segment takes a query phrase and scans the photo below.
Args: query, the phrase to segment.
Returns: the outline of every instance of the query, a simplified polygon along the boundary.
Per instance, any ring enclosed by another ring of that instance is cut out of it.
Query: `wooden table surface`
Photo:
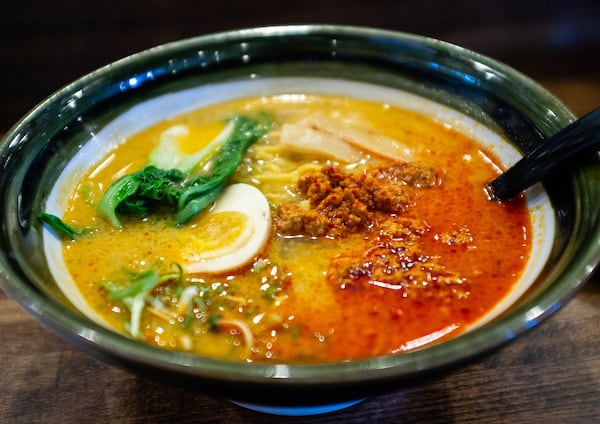
[[[22,308],[0,291],[0,423],[195,423],[199,422],[260,423],[290,422],[317,423],[454,423],[472,422],[533,423],[600,423],[600,272],[596,272],[568,304],[540,325],[500,350],[440,378],[409,389],[398,387],[396,391],[371,398],[345,410],[318,416],[284,419],[247,410],[211,395],[163,385],[98,361],[58,338],[38,325]],[[502,49],[504,36],[483,38],[464,30],[441,34],[431,29],[430,33],[495,56],[530,74],[569,105],[580,115],[600,105],[600,74],[598,40],[580,49],[579,64],[573,63],[575,56],[563,61],[558,54],[541,63],[524,48],[514,55]],[[34,46],[52,46],[52,39],[29,40],[28,35],[8,44],[5,37],[1,39],[0,72],[6,72],[10,57],[16,57],[27,65],[45,61],[54,78],[47,73],[36,79],[25,68],[13,70],[13,81],[0,97],[1,119],[20,115],[42,98],[67,81],[102,64],[89,61],[79,69],[62,69],[60,65],[77,63],[75,59],[53,61],[41,51],[36,53]],[[148,29],[129,26],[127,36],[132,43],[126,47],[113,42],[114,50],[100,50],[87,56],[96,58],[103,51],[105,55],[99,60],[108,61],[150,45],[191,34],[144,32]],[[73,41],[57,29],[54,41],[66,49],[65,56],[83,41]],[[26,79],[36,89],[22,98],[14,86]],[[262,24],[240,15],[233,25],[222,23],[223,27]],[[372,15],[362,14],[373,19],[340,22],[386,26],[386,21],[377,21]],[[54,3],[50,2],[44,5],[47,13],[53,13]],[[82,27],[83,37],[98,29]],[[29,18],[22,18],[23,25],[37,16],[30,10]],[[107,17],[101,8],[88,14]],[[0,133],[7,130],[9,123],[1,120]],[[597,27],[597,20],[590,19],[586,28]],[[204,30],[223,30],[208,23]],[[15,21],[12,30],[26,28]],[[532,34],[532,26],[523,25],[523,30]],[[408,24],[406,28],[395,28],[419,32]],[[142,42],[141,33],[152,34]],[[85,49],[81,48],[81,60],[85,59]],[[188,20],[189,30],[197,32]],[[418,8],[419,2],[407,2]]]

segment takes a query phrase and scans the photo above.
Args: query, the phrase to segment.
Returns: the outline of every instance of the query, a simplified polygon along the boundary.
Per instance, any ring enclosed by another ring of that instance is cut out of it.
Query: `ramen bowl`
[[[531,208],[539,212],[533,224],[535,239],[525,284],[511,294],[502,307],[465,333],[416,349],[364,359],[307,364],[279,362],[235,362],[153,347],[106,328],[84,312],[52,264],[52,255],[60,247],[51,243],[36,215],[54,205],[56,182],[70,172],[89,168],[114,140],[137,133],[149,125],[208,104],[251,95],[318,92],[337,95],[359,94],[364,98],[418,105],[417,110],[444,122],[451,121],[471,137],[506,140],[492,145],[507,166],[575,119],[573,113],[555,97],[533,81],[508,66],[455,45],[415,35],[366,28],[320,25],[300,25],[245,29],[194,38],[163,45],[120,60],[79,79],[47,98],[13,127],[0,144],[1,225],[0,286],[46,328],[102,360],[159,379],[220,395],[247,407],[271,413],[302,414],[325,412],[350,405],[364,398],[440,376],[445,371],[464,364],[498,348],[536,326],[562,307],[591,274],[600,256],[598,219],[600,170],[599,158],[591,155],[547,178],[527,193]]]

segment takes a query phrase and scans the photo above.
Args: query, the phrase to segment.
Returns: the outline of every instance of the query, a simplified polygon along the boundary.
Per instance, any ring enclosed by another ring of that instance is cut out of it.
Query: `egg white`
[[[211,209],[205,213],[210,214],[217,214],[223,212],[237,212],[246,216],[245,225],[239,236],[228,245],[212,251],[194,251],[194,246],[186,246],[182,253],[182,266],[187,273],[220,273],[233,270],[247,264],[259,254],[265,246],[270,234],[271,226],[271,216],[269,204],[264,195],[256,188],[248,184],[238,183],[227,187]]]

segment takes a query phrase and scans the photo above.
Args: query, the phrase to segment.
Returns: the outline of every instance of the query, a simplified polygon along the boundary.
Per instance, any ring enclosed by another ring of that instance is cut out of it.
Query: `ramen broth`
[[[416,349],[458,334],[471,326],[507,296],[526,265],[531,249],[531,221],[523,197],[504,203],[489,201],[482,187],[500,172],[497,158],[468,136],[427,116],[385,104],[336,96],[311,94],[307,95],[273,95],[226,101],[157,124],[128,138],[86,174],[72,191],[62,220],[77,228],[94,228],[88,235],[62,242],[65,265],[89,307],[116,331],[132,335],[130,305],[110,297],[108,286],[126,287],[140,274],[152,268],[160,275],[178,274],[178,265],[187,270],[205,249],[235,251],[237,220],[240,213],[250,213],[255,204],[248,202],[241,211],[216,214],[209,220],[206,211],[184,225],[176,226],[164,211],[147,217],[120,216],[120,229],[98,215],[97,206],[105,191],[117,178],[142,168],[166,131],[178,125],[188,132],[178,140],[182,151],[192,152],[209,143],[225,129],[227,119],[237,114],[252,116],[264,111],[272,117],[272,129],[246,151],[242,162],[227,183],[255,186],[266,198],[271,216],[266,240],[251,259],[222,272],[186,272],[180,277],[166,280],[148,293],[143,302],[138,338],[154,346],[228,360],[306,363],[359,359]],[[325,137],[348,138],[345,133],[339,137],[335,129],[359,130],[358,136],[397,140],[401,147],[395,159],[351,144],[349,161],[282,143],[283,133],[291,128],[308,137],[316,131]],[[325,124],[306,123],[307,116]],[[383,182],[383,190],[372,186]]]

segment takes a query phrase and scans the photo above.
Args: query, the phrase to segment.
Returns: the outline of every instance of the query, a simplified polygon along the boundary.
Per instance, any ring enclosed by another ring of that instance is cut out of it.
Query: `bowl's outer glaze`
[[[55,179],[82,143],[120,113],[141,100],[185,88],[213,82],[277,76],[306,76],[343,78],[398,88],[448,104],[503,134],[525,151],[576,119],[562,103],[531,80],[503,64],[453,45],[422,37],[367,28],[314,25],[299,25],[238,30],[176,42],[142,52],[100,69],[67,86],[44,101],[13,127],[0,144],[1,247],[0,256],[0,286],[46,327],[103,360],[132,367],[147,375],[240,400],[319,403],[352,399],[422,380],[502,345],[559,309],[589,276],[600,258],[598,211],[600,195],[595,188],[600,182],[600,164],[597,155],[589,155],[544,181],[557,213],[557,234],[550,261],[536,283],[511,309],[488,325],[448,341],[418,351],[353,362],[318,365],[249,364],[224,362],[145,346],[88,321],[75,311],[57,289],[48,271],[42,249],[39,224],[35,218]]]

